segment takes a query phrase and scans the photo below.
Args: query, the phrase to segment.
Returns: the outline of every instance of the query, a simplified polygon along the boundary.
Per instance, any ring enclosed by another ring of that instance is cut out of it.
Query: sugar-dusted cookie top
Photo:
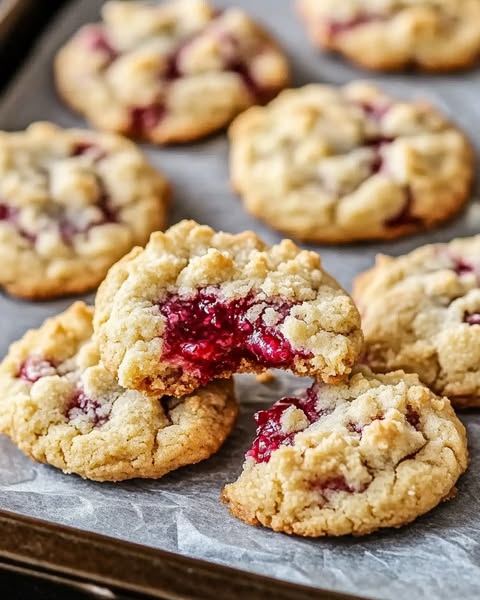
[[[471,238],[457,239],[447,244],[434,244],[421,247],[408,254],[395,258],[379,256],[374,267],[357,278],[354,287],[354,295],[362,314],[362,323],[366,341],[366,360],[374,370],[386,371],[397,368],[418,373],[421,379],[437,393],[447,395],[455,406],[480,406],[480,235]]]
[[[287,84],[289,76],[287,59],[271,36],[238,7],[217,11],[207,0],[177,0],[158,3],[109,1],[103,5],[101,23],[83,26],[59,52],[55,64],[57,86],[64,99],[98,128],[116,131],[162,144],[196,139],[227,125],[233,117],[247,107],[270,99]]]
[[[230,162],[232,184],[241,196],[247,210],[272,226],[297,238],[317,242],[344,242],[373,239],[389,239],[429,228],[451,217],[460,210],[468,198],[473,175],[473,153],[463,133],[449,122],[437,109],[425,102],[395,99],[368,82],[355,82],[343,87],[313,84],[283,92],[267,106],[250,108],[236,119],[230,128],[231,150]]]
[[[453,494],[456,481],[467,467],[467,443],[465,429],[455,415],[448,399],[437,397],[413,375],[407,375],[400,371],[384,375],[373,375],[367,368],[357,369],[348,382],[334,386],[316,384],[299,396],[280,400],[269,409],[257,413],[257,437],[252,447],[247,453],[243,471],[237,481],[225,487],[223,497],[233,514],[250,524],[267,526],[277,531],[306,536],[343,535],[347,534],[362,535],[384,527],[398,527],[410,522]]]
[[[297,6],[314,43],[324,48],[339,52],[355,63],[365,68],[376,70],[399,70],[414,67],[428,71],[449,71],[468,67],[477,60],[480,53],[480,0],[363,0],[297,0]]]
[[[164,177],[149,164],[141,151],[130,141],[119,136],[76,129],[63,129],[50,123],[34,123],[20,132],[0,132],[0,257],[2,262],[0,285],[13,295],[30,298],[50,297],[83,292],[96,287],[104,277],[109,267],[134,246],[146,242],[151,232],[164,227],[169,196],[169,187]]]

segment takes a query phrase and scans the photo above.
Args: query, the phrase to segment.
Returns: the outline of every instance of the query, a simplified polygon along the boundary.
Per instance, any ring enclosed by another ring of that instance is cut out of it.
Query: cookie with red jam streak
[[[270,408],[256,413],[257,437],[248,453],[239,479],[224,488],[222,498],[234,516],[252,525],[262,525],[277,531],[310,537],[367,534],[381,528],[403,526],[455,494],[455,484],[468,465],[466,432],[447,399],[437,397],[414,376],[399,371],[385,375],[375,375],[366,368],[357,368],[349,380],[335,387],[318,383],[296,397],[281,399]]]
[[[374,85],[364,82],[355,82],[342,87],[314,84],[283,92],[266,107],[252,107],[236,118],[229,129],[231,143],[230,174],[233,187],[240,195],[247,211],[272,227],[301,240],[323,243],[347,243],[360,240],[391,239],[429,229],[451,218],[460,211],[468,199],[474,172],[473,153],[466,136],[429,103],[393,98]]]
[[[166,231],[153,234],[145,249],[136,248],[112,268],[97,293],[94,325],[103,362],[124,387],[152,393],[183,395],[214,379],[228,377],[237,372],[259,373],[272,368],[288,369],[299,375],[309,375],[330,382],[340,381],[347,377],[362,350],[362,337],[358,312],[352,300],[333,278],[324,271],[318,254],[300,249],[288,239],[270,248],[251,231],[234,235],[216,231],[191,221],[183,221]]]
[[[456,239],[448,243],[422,246],[407,254],[396,258],[379,255],[374,267],[358,276],[354,283],[354,296],[362,315],[362,325],[366,342],[365,361],[373,370],[381,372],[398,369],[417,373],[422,381],[440,395],[447,395],[456,408],[480,406],[480,235],[468,238]]]
[[[377,71],[396,71],[414,68],[425,71],[444,72],[465,69],[476,62],[480,54],[480,0],[464,0],[460,1],[440,0],[433,2],[426,0],[411,2],[407,0],[376,2],[374,7],[369,0],[296,0],[297,7],[314,44],[322,48],[337,52],[361,67]]]
[[[146,243],[151,233],[164,227],[171,189],[163,175],[153,168],[137,146],[121,136],[78,129],[63,129],[48,122],[38,122],[19,132],[0,132],[0,254],[2,261],[0,284],[9,294],[25,298],[40,299],[85,292],[94,288],[102,281],[111,265],[138,244]]]
[[[219,449],[233,427],[237,414],[237,407],[231,380],[215,382],[183,398],[146,396],[138,392],[123,389],[100,363],[97,348],[92,339],[92,309],[79,302],[63,313],[46,321],[39,329],[27,332],[21,340],[13,344],[0,367],[0,431],[8,436],[28,456],[35,460],[86,478],[99,481],[118,481],[133,478],[158,478],[177,468],[204,460]]]
[[[56,85],[63,99],[73,108],[84,115],[95,127],[118,132],[158,144],[182,142],[198,139],[226,126],[238,113],[254,104],[267,102],[289,83],[289,68],[286,56],[269,34],[240,9],[231,7],[219,12],[207,0],[177,0],[158,4],[112,1],[105,3],[102,9],[102,22],[82,27],[58,53],[55,63]]]

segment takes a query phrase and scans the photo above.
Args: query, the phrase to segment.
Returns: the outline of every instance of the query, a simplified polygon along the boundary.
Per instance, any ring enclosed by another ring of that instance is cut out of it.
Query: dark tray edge
[[[242,599],[249,600],[264,600],[269,597],[279,600],[354,600],[358,597],[286,582],[224,566],[92,533],[5,511],[0,511],[0,559],[26,566],[35,571],[89,584],[166,600],[212,600],[213,596],[220,600]]]

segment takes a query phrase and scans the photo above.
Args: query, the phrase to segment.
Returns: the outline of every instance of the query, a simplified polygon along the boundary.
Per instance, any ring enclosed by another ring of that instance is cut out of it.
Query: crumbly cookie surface
[[[421,247],[406,255],[396,258],[378,255],[375,267],[357,277],[354,287],[354,295],[362,315],[362,323],[366,341],[366,361],[374,370],[385,371],[398,368],[415,373],[437,393],[447,395],[455,406],[480,406],[480,235],[470,238],[458,239],[446,244],[434,244]]]
[[[249,106],[267,101],[287,85],[289,69],[286,57],[271,37],[237,7],[218,11],[206,0],[175,0],[154,5],[142,2],[109,1],[103,6],[101,23],[83,27],[58,53],[55,65],[57,87],[65,100],[75,109],[85,115],[94,126],[149,140],[155,143],[181,142],[196,139],[227,125],[234,116]]]
[[[335,386],[316,384],[301,396],[280,400],[268,410],[257,413],[258,436],[251,450],[247,453],[243,471],[237,481],[225,487],[222,498],[233,514],[249,524],[267,526],[277,531],[306,536],[343,535],[347,534],[362,535],[384,527],[398,527],[410,522],[455,493],[455,483],[467,466],[468,455],[465,429],[455,414],[448,399],[437,397],[413,375],[407,375],[400,371],[384,375],[374,375],[366,368],[357,368],[348,383]]]
[[[101,481],[117,481],[132,478],[158,478],[175,469],[207,458],[218,450],[233,427],[237,412],[232,380],[213,383],[184,398],[151,397],[121,388],[99,361],[97,348],[92,339],[92,309],[76,302],[64,313],[47,321],[37,330],[30,331],[18,342],[12,345],[8,355],[0,367],[0,431],[8,435],[23,452],[34,459],[86,478]]]
[[[136,248],[112,268],[99,290],[96,301],[95,329],[103,361],[124,387],[155,393],[182,395],[215,378],[230,377],[233,372],[260,372],[270,368],[287,368],[300,375],[312,375],[331,382],[344,380],[361,351],[362,341],[358,312],[351,299],[331,276],[322,270],[320,257],[315,253],[301,250],[289,240],[268,248],[252,231],[239,234],[217,233],[192,221],[183,221],[166,231],[154,233],[145,249]]]
[[[428,71],[447,71],[465,68],[476,61],[480,53],[480,0],[377,0],[373,3],[369,0],[297,0],[297,6],[313,41],[321,47],[339,52],[362,67],[375,70],[401,70],[412,66]]]
[[[283,92],[266,107],[253,107],[238,117],[230,128],[231,148],[230,165],[232,184],[241,196],[247,210],[270,225],[299,239],[317,242],[345,242],[370,239],[388,239],[432,227],[456,214],[467,200],[473,176],[473,154],[465,136],[430,105],[419,101],[404,101],[392,98],[373,85],[363,82],[357,82],[341,87],[314,84]]]
[[[63,129],[49,123],[35,123],[22,132],[0,132],[0,255],[2,262],[0,285],[13,295],[30,298],[40,298],[83,292],[96,287],[105,276],[109,267],[135,245],[146,243],[151,232],[164,227],[169,190],[166,180],[151,166],[138,148],[130,141],[113,134],[100,134],[85,130]]]

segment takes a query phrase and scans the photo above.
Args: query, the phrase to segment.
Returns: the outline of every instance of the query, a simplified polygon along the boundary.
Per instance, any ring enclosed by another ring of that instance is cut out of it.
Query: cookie
[[[338,52],[363,68],[385,71],[395,71],[413,67],[426,71],[452,71],[470,66],[477,60],[480,53],[480,0],[414,0],[381,0],[373,3],[369,0],[297,0],[297,6],[313,42],[320,47]]]
[[[429,385],[436,393],[448,396],[456,407],[480,405],[480,235],[470,238],[458,239],[446,244],[434,244],[421,247],[406,255],[396,258],[379,255],[374,267],[357,278],[354,285],[354,295],[362,314],[362,323],[366,341],[365,361],[376,371],[386,371],[398,368],[417,373],[425,384]]]
[[[234,235],[216,231],[191,221],[184,221],[163,232],[154,233],[145,249],[136,248],[110,270],[97,295],[94,324],[102,358],[106,367],[117,377],[122,386],[152,393],[183,395],[216,378],[230,377],[234,372],[261,372],[270,368],[289,369],[300,375],[311,375],[330,382],[340,381],[348,375],[362,348],[362,337],[358,312],[351,299],[331,276],[324,272],[318,254],[300,249],[287,239],[269,248],[252,231]]]
[[[62,129],[52,124],[43,122],[34,124],[20,132],[0,132],[0,256],[2,260],[0,283],[10,294],[26,298],[45,298],[88,291],[100,283],[110,266],[137,244],[146,243],[151,232],[164,227],[169,187],[164,177],[150,166],[141,152],[132,142],[112,134],[99,134],[84,130]]]
[[[462,208],[469,195],[473,171],[473,153],[463,133],[453,126],[432,106],[423,102],[396,100],[367,82],[357,82],[341,87],[314,84],[284,92],[266,107],[253,107],[238,117],[230,127],[231,150],[230,168],[233,187],[241,196],[247,210],[273,227],[299,239],[313,242],[338,243],[374,239],[390,239],[430,228],[450,218]]]
[[[132,478],[158,478],[175,469],[207,458],[218,450],[232,429],[237,413],[232,380],[214,382],[192,394],[179,399],[168,397],[148,397],[138,392],[123,389],[100,363],[96,344],[91,340],[93,310],[78,301],[62,314],[48,320],[37,330],[30,331],[18,342],[14,343],[0,368],[0,428],[28,457],[82,477],[99,481],[117,481]]]
[[[103,6],[101,23],[83,26],[58,53],[55,64],[57,88],[66,102],[83,115],[97,128],[115,131],[161,144],[194,140],[224,127],[240,112],[251,105],[268,101],[287,85],[289,69],[286,57],[268,33],[255,23],[241,9],[231,8],[219,11],[204,0],[175,0],[154,5],[142,2],[110,1]]]
[[[299,396],[280,400],[269,409],[256,413],[258,436],[247,453],[243,471],[237,481],[224,487],[223,498],[233,514],[249,524],[266,526],[276,531],[306,536],[343,535],[363,535],[384,527],[399,527],[412,521],[455,493],[455,483],[468,466],[466,431],[455,415],[448,399],[437,397],[413,375],[405,375],[402,371],[375,376],[365,367],[356,370],[349,382],[336,386],[316,384]]]

